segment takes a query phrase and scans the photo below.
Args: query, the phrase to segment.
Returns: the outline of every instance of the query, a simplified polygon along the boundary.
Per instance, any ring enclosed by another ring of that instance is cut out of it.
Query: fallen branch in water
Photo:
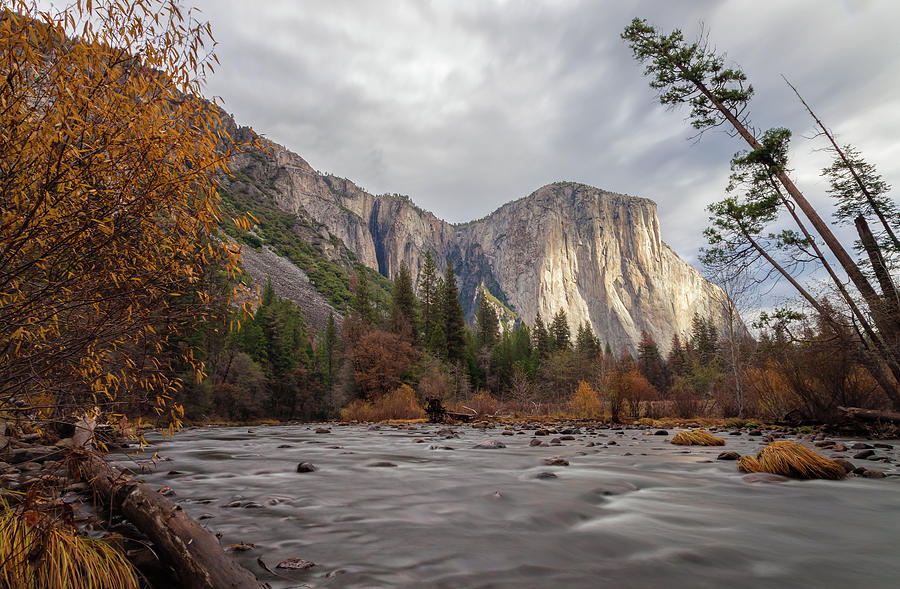
[[[214,535],[198,523],[178,505],[144,484],[131,479],[109,464],[100,456],[86,448],[90,446],[88,436],[80,436],[81,447],[73,451],[72,474],[88,482],[99,498],[111,507],[115,508],[153,542],[155,551],[174,569],[184,587],[211,589],[260,589],[264,587],[253,574],[239,565],[225,553]]]

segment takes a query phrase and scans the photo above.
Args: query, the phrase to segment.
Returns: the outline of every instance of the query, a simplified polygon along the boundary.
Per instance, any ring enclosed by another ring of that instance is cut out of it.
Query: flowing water
[[[582,429],[561,446],[531,447],[534,429],[503,436],[501,427],[483,430],[460,426],[449,440],[440,426],[330,426],[331,433],[315,433],[316,425],[190,429],[155,445],[162,460],[144,480],[154,486],[167,485],[177,493],[174,499],[209,528],[223,534],[223,544],[252,543],[255,549],[234,553],[237,560],[274,587],[557,587],[749,587],[899,587],[900,579],[900,442],[891,450],[876,450],[891,462],[854,461],[889,474],[885,479],[852,478],[842,481],[756,481],[760,475],[740,475],[734,461],[716,461],[721,448],[684,448],[646,430]],[[726,450],[755,453],[764,442],[746,435],[726,437]],[[303,558],[317,564],[304,572],[274,568],[286,558]],[[491,438],[504,443],[505,449],[479,449],[474,446]],[[569,466],[546,466],[542,460],[556,456],[569,460]],[[316,472],[297,473],[300,461],[315,464]],[[256,560],[260,558],[282,577],[265,572]]]

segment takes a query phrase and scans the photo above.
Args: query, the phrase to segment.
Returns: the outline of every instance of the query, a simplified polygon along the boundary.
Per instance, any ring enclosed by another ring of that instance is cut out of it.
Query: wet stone
[[[855,459],[867,459],[875,454],[874,450],[868,449],[857,453],[852,457]]]
[[[307,473],[314,472],[318,470],[316,466],[311,463],[307,462],[300,462],[297,467],[296,472],[301,473]]]
[[[550,472],[541,472],[537,474],[535,478],[544,480],[551,479],[555,479],[559,477],[554,473]]]
[[[328,428],[320,427],[315,430],[316,435],[317,434],[328,434],[332,431]]]
[[[475,448],[478,449],[499,449],[506,448],[505,444],[497,440],[489,439],[476,445]]]
[[[393,467],[397,467],[397,464],[387,461],[378,461],[369,464],[366,466],[376,468]]]
[[[535,447],[533,446],[540,446],[542,442],[538,439],[534,438],[530,441],[529,446]]]
[[[873,444],[874,448],[886,449],[890,450],[894,448],[891,444],[883,443],[875,443]]]
[[[717,460],[738,460],[740,457],[739,453],[732,451],[725,451],[718,454]]]
[[[864,477],[869,478],[885,478],[885,473],[881,471],[867,469],[862,473]]]
[[[569,466],[569,461],[563,458],[556,456],[552,457],[548,457],[543,460],[543,464],[547,466]]]
[[[659,436],[665,436],[669,435],[669,432],[666,430],[658,430],[654,432],[654,435]]]
[[[845,459],[841,458],[833,458],[833,461],[837,463],[844,469],[845,473],[849,473],[853,471],[856,467],[849,461]]]
[[[873,446],[866,443],[858,442],[851,445],[850,448],[854,450],[860,450],[869,449],[873,448]]]

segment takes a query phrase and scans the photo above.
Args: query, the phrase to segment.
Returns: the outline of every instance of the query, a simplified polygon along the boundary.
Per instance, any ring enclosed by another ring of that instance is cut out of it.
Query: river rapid
[[[884,479],[853,477],[843,481],[769,481],[778,477],[739,474],[735,461],[715,460],[724,449],[753,454],[766,443],[759,437],[724,434],[726,447],[679,447],[653,430],[585,428],[535,438],[535,429],[524,426],[505,433],[502,425],[482,429],[433,425],[328,425],[329,433],[316,433],[317,425],[193,428],[153,445],[161,460],[143,480],[155,488],[166,485],[176,492],[173,499],[210,529],[222,534],[222,544],[253,543],[254,549],[234,552],[236,559],[273,587],[419,587],[458,588],[587,587],[634,588],[900,587],[900,441],[887,441],[895,448],[875,450],[890,462],[852,461],[888,474]],[[275,569],[279,561],[297,557],[317,564],[306,571]],[[475,448],[489,439],[501,442],[505,448]],[[530,446],[533,438],[549,443],[555,436],[562,445]],[[300,462],[313,463],[315,472],[297,473]],[[556,456],[570,464],[551,467],[543,462]],[[839,453],[819,450],[824,455],[851,458],[855,451]],[[257,558],[281,576],[264,572]],[[129,460],[117,459],[119,465],[135,467]]]

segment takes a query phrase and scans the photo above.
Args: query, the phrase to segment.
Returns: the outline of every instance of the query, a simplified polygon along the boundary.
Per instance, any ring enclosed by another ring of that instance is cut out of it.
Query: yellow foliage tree
[[[115,415],[123,402],[167,416],[170,424],[180,416],[170,397],[179,384],[167,364],[175,342],[192,322],[224,311],[224,305],[213,305],[204,282],[216,267],[234,278],[239,269],[239,249],[215,237],[221,213],[215,177],[225,171],[228,155],[222,147],[229,144],[219,120],[219,108],[200,97],[199,86],[215,59],[210,27],[179,7],[177,0],[130,0],[68,3],[65,9],[42,11],[26,0],[11,0],[0,7],[0,353],[0,403],[32,406],[38,394],[52,398],[55,410],[67,413],[89,406],[100,407],[108,418]],[[200,375],[203,363],[194,357],[189,346],[181,345],[178,354]]]
[[[584,381],[579,381],[577,389],[570,402],[571,408],[576,417],[585,418],[599,418],[602,414],[603,406],[598,394],[589,384]]]

